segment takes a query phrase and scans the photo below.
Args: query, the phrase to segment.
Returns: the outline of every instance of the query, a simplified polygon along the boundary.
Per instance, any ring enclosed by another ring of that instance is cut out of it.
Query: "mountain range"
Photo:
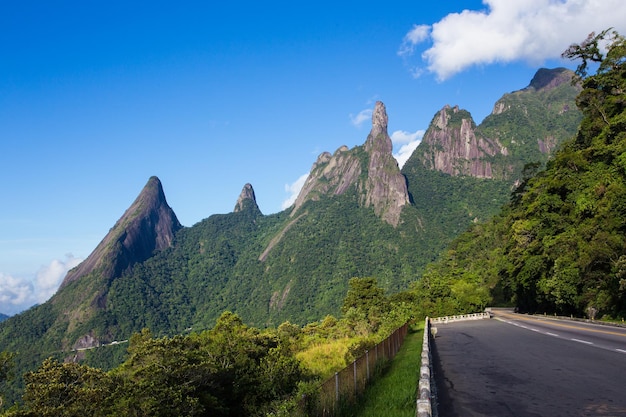
[[[544,166],[560,143],[574,135],[582,117],[574,100],[581,88],[570,83],[573,73],[563,68],[539,70],[526,88],[502,96],[489,116],[478,126],[468,111],[446,105],[436,113],[420,144],[401,170],[392,155],[392,144],[387,131],[388,117],[383,102],[376,103],[372,116],[372,128],[363,145],[320,154],[293,206],[279,213],[264,216],[258,208],[252,184],[245,184],[231,214],[214,214],[190,227],[183,227],[168,204],[159,178],[151,177],[139,195],[87,259],[68,273],[58,291],[50,300],[0,324],[0,350],[19,351],[18,369],[33,369],[44,358],[52,354],[68,360],[90,359],[93,363],[119,363],[120,357],[99,357],[118,353],[89,354],[84,349],[124,339],[147,326],[156,336],[209,328],[224,310],[234,311],[252,326],[276,326],[286,320],[302,325],[338,313],[351,277],[373,277],[391,294],[408,289],[456,236],[471,225],[489,220],[509,200],[512,190],[526,179],[527,170]]]

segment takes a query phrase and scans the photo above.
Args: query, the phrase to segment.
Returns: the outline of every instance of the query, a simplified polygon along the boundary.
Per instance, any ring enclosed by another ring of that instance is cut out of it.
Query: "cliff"
[[[477,133],[475,124],[469,112],[460,110],[458,106],[452,107],[447,105],[435,115],[417,151],[421,154],[422,162],[426,168],[442,172],[454,176],[470,176],[478,178],[494,178],[494,167],[492,161],[494,156],[499,155],[508,156],[508,150],[496,139],[489,139]]]
[[[60,290],[70,283],[98,270],[103,278],[108,281],[116,277],[136,263],[143,262],[155,253],[171,246],[175,233],[182,227],[173,211],[167,203],[160,180],[153,175],[148,181],[136,199],[90,255],[80,264],[68,272],[60,287]]]
[[[372,207],[377,216],[393,226],[397,226],[402,208],[409,203],[409,198],[405,178],[400,172],[396,161],[392,155],[392,143],[387,131],[388,125],[388,118],[384,104],[379,101],[375,106],[372,116],[372,127],[364,145],[350,149],[345,146],[340,147],[333,155],[327,152],[322,153],[314,164],[304,185],[294,204],[294,208],[291,215],[297,213],[304,203],[309,200],[318,200],[324,196],[340,195],[355,186],[359,196],[359,206],[364,207]]]

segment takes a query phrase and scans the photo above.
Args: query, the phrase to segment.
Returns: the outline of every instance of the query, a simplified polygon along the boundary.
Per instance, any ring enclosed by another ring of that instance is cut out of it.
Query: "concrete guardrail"
[[[431,329],[429,317],[426,317],[425,320],[423,342],[423,346],[421,355],[420,378],[419,376],[418,395],[416,409],[416,417],[432,417],[433,413],[431,383],[432,369],[430,347],[430,333]]]
[[[444,324],[452,322],[471,320],[478,320],[487,318],[491,318],[491,314],[488,312],[481,313],[465,314],[460,315],[440,317],[430,319],[431,324]]]

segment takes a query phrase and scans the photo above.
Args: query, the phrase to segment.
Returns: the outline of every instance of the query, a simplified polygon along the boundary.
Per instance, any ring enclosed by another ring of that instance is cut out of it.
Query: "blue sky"
[[[284,209],[320,153],[363,144],[369,131],[371,111],[377,99],[385,103],[396,154],[404,146],[415,147],[435,113],[447,103],[469,110],[478,124],[490,112],[495,101],[505,93],[526,87],[538,67],[576,66],[558,56],[569,44],[581,42],[588,33],[612,26],[626,34],[626,3],[621,0],[492,0],[356,2],[219,2],[111,1],[102,3],[79,1],[44,2],[27,0],[0,5],[0,296],[0,312],[13,314],[52,296],[67,270],[89,254],[133,201],[152,174],[161,178],[168,202],[186,227],[214,214],[231,212],[245,183],[253,184],[261,212],[272,214]]]

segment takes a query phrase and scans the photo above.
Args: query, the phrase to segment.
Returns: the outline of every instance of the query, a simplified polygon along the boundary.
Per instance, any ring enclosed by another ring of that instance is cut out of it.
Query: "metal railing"
[[[321,384],[319,392],[316,398],[311,398],[306,401],[306,407],[310,416],[315,417],[333,417],[340,416],[342,408],[355,404],[358,398],[364,391],[369,381],[377,375],[380,364],[392,359],[400,349],[408,330],[408,323],[394,331],[390,336],[366,352],[352,363]]]

